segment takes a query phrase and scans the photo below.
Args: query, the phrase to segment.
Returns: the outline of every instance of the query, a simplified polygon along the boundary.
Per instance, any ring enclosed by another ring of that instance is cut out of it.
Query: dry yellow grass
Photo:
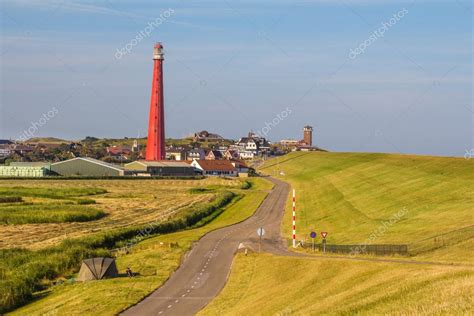
[[[172,216],[185,207],[198,203],[208,202],[215,193],[197,194],[190,194],[188,189],[196,187],[237,187],[241,184],[240,180],[225,180],[214,178],[199,180],[47,180],[27,180],[15,181],[0,180],[0,187],[15,187],[19,186],[26,187],[51,188],[82,188],[91,187],[107,189],[108,193],[90,197],[98,203],[90,206],[98,208],[106,212],[108,216],[96,221],[77,223],[26,224],[20,225],[0,225],[0,248],[23,247],[33,249],[37,249],[56,244],[66,238],[73,238],[114,228],[130,226],[136,224],[142,224],[157,220],[163,216]],[[32,198],[25,198],[25,202],[48,202],[48,199]],[[54,199],[55,204],[63,202]]]
[[[470,267],[458,267],[375,262],[368,262],[282,257],[263,255],[238,255],[234,262],[230,278],[222,293],[203,310],[199,315],[375,315],[472,315],[474,308],[472,301],[474,294],[474,269]]]

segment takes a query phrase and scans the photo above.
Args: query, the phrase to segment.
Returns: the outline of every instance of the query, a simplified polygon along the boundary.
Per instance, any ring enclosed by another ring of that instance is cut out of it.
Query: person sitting
[[[132,278],[133,277],[133,273],[131,269],[129,268],[131,267],[127,267],[126,272],[128,277]]]

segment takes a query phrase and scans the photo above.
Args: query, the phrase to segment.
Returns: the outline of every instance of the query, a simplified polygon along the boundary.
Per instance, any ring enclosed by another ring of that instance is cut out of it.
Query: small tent
[[[116,266],[115,259],[109,258],[93,258],[83,260],[77,279],[77,281],[102,280],[100,279],[118,277],[118,271]]]

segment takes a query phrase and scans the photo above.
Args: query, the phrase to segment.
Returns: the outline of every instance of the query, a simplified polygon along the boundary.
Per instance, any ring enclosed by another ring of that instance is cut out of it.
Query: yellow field
[[[104,211],[109,215],[99,220],[79,223],[59,223],[37,224],[7,225],[0,225],[0,248],[25,247],[23,248],[37,249],[56,244],[66,238],[73,238],[114,228],[130,226],[136,224],[143,224],[177,214],[182,208],[198,203],[209,201],[214,195],[213,193],[199,194],[190,194],[189,189],[197,187],[238,187],[241,180],[225,180],[214,178],[199,180],[46,180],[0,180],[0,187],[64,188],[85,188],[85,187],[106,189],[109,193],[87,197],[95,200],[97,204],[92,206]],[[54,200],[34,198],[24,198],[25,202],[58,203],[58,200]]]
[[[459,267],[351,261],[335,259],[306,259],[253,254],[248,256],[238,255],[234,262],[231,275],[228,283],[221,294],[197,315],[356,315],[472,315],[474,311],[472,299],[474,295],[474,268]]]

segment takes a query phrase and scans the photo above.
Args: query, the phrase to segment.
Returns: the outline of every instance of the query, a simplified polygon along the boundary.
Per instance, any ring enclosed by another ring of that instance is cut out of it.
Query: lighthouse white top
[[[155,60],[160,60],[164,59],[163,55],[164,57],[163,47],[161,43],[156,43],[154,47],[154,51],[153,58]]]

